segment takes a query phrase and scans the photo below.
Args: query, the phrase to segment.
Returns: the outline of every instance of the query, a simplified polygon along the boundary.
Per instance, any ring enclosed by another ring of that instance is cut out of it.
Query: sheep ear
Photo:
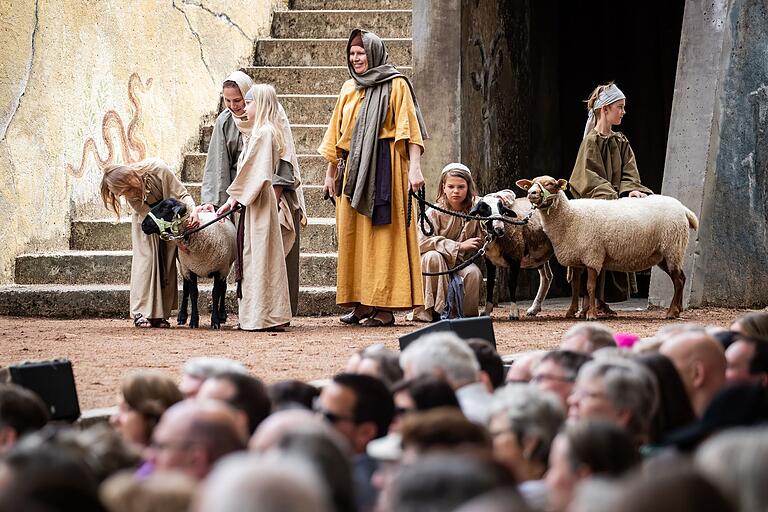
[[[517,181],[516,180],[516,185],[520,188],[527,191],[532,185],[532,180],[522,179]]]
[[[183,204],[180,204],[173,207],[172,210],[175,215],[181,215],[182,210],[185,208]]]
[[[560,189],[565,190],[569,189],[568,188],[568,181],[564,179],[559,179],[557,182],[558,185]]]

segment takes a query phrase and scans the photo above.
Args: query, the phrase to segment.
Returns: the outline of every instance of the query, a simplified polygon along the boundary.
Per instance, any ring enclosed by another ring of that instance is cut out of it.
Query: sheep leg
[[[494,291],[497,272],[496,266],[487,258],[485,260],[487,273],[486,282],[486,302],[484,311],[484,315],[491,316],[494,308]]]
[[[594,269],[588,266],[587,271],[587,291],[589,299],[589,307],[586,313],[586,320],[597,320],[597,311],[595,294],[598,272]]]
[[[520,261],[505,258],[505,260],[509,266],[509,274],[508,283],[511,302],[511,308],[509,316],[509,320],[518,320],[520,317],[519,311],[516,302],[516,292],[518,279],[520,271]]]
[[[189,328],[199,328],[198,296],[199,294],[198,286],[197,275],[191,272],[190,273],[190,298],[191,312],[189,322]]]
[[[221,290],[219,274],[215,273],[213,276],[212,303],[211,306],[211,317],[210,321],[211,329],[220,329],[219,310],[219,301]]]
[[[537,269],[539,274],[540,280],[538,291],[533,303],[526,313],[527,316],[536,316],[541,310],[542,303],[548,292],[551,283],[552,273],[547,260],[542,266]]]
[[[227,287],[227,283],[226,278],[221,278],[221,284],[219,302],[218,306],[219,310],[218,316],[220,324],[226,323],[227,319],[226,301]]]
[[[578,304],[580,292],[581,278],[582,268],[578,267],[568,267],[571,271],[571,284],[572,292],[571,303],[566,313],[566,318],[575,318],[578,311]]]
[[[189,295],[189,280],[185,277],[183,278],[182,297],[181,304],[180,304],[177,317],[177,325],[185,325],[187,321],[187,310]]]
[[[663,271],[669,275],[673,283],[674,289],[673,297],[666,315],[666,319],[674,319],[679,318],[680,313],[682,310],[682,298],[683,290],[686,280],[684,272],[680,269],[669,269],[669,267],[666,260],[662,260],[658,265]]]

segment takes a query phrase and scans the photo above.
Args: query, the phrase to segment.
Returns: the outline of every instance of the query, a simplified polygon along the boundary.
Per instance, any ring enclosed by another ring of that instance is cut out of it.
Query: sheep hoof
[[[212,322],[211,325],[211,329],[214,330],[219,330],[220,328],[220,323],[216,322],[217,323]]]
[[[192,317],[189,322],[189,328],[198,328],[199,326],[199,318]]]
[[[576,318],[583,319],[584,319],[588,316],[586,310],[581,310],[576,313]]]
[[[187,321],[187,317],[185,313],[183,316],[180,312],[179,315],[177,317],[177,325],[185,325]]]
[[[680,314],[680,311],[675,309],[675,310],[669,309],[665,317],[667,319],[675,319],[679,318]]]
[[[526,316],[532,317],[537,315],[540,311],[540,308],[536,308],[532,307],[526,311]]]
[[[510,313],[508,319],[511,320],[519,320],[520,318],[519,313],[516,309],[511,312]]]
[[[568,309],[566,313],[565,318],[576,318],[576,310],[572,309]]]
[[[586,313],[586,320],[591,321],[597,320],[598,318],[598,316],[596,312],[591,310]]]

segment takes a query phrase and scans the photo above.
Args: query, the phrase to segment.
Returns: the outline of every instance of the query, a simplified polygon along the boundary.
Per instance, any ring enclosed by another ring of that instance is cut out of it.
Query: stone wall
[[[692,232],[685,267],[688,278],[684,299],[692,306],[714,305],[744,307],[768,305],[768,6],[763,0],[738,0],[715,2],[688,0],[686,4],[662,193],[677,197],[700,217],[699,233]],[[667,305],[671,296],[671,285],[666,275],[654,268],[649,299],[655,304]]]
[[[287,6],[287,0],[187,0],[128,2],[118,0],[49,2],[0,0],[0,207],[5,216],[0,226],[0,284],[12,281],[14,257],[19,253],[68,248],[71,219],[108,216],[99,202],[100,168],[110,162],[131,161],[156,155],[178,170],[184,150],[195,145],[202,117],[215,114],[222,79],[230,70],[247,64],[253,52],[253,39],[268,35],[273,9]]]

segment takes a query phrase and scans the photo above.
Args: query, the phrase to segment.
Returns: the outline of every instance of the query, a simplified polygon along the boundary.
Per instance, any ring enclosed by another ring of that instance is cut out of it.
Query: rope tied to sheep
[[[485,255],[488,246],[493,240],[491,233],[487,233],[482,247],[472,256],[453,268],[444,271],[432,272],[426,272],[422,271],[422,275],[427,276],[438,276],[451,274],[465,268],[481,257]]]
[[[495,220],[514,225],[526,225],[533,214],[535,210],[531,209],[522,219],[512,219],[499,215],[484,216],[470,215],[446,209],[429,202],[425,198],[425,192],[423,187],[415,194],[411,189],[409,192],[409,199],[407,211],[407,218],[406,225],[410,226],[412,215],[412,202],[411,198],[416,198],[418,205],[418,213],[419,221],[422,232],[425,236],[432,236],[434,233],[434,228],[426,213],[427,207],[431,208],[439,212],[447,214],[465,220],[483,221]],[[429,227],[429,231],[424,229],[425,222]]]
[[[182,239],[187,240],[191,235],[200,231],[214,224],[240,210],[243,206],[238,204],[225,213],[216,217],[210,221],[193,229],[184,231],[183,227],[189,216],[189,212],[182,217],[177,214],[171,222],[156,217],[150,212],[148,214],[158,226],[160,230],[160,238],[166,241],[172,241]]]

